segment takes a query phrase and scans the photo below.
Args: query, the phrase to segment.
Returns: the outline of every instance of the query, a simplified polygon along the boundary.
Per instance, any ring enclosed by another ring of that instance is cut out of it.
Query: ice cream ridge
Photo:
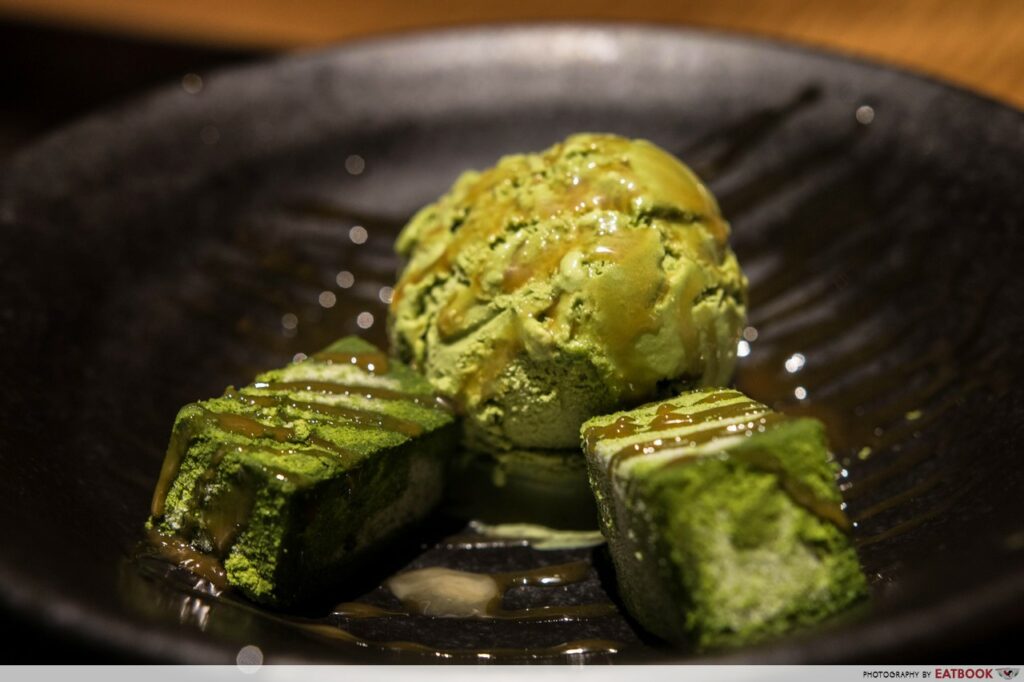
[[[579,427],[587,418],[651,400],[674,388],[726,384],[734,367],[736,342],[745,317],[746,281],[728,244],[729,228],[711,194],[684,164],[650,142],[603,134],[576,134],[540,153],[506,156],[488,170],[464,173],[444,196],[419,211],[399,235],[396,250],[409,261],[394,290],[389,321],[393,352],[422,372],[438,392],[454,401],[464,417],[464,442],[470,449],[487,452],[577,449]]]
[[[615,568],[619,592],[630,613],[648,630],[672,643],[707,650],[752,643],[820,622],[866,596],[866,583],[852,543],[822,425],[815,419],[786,417],[732,389],[714,388],[686,392],[672,399],[593,419],[583,424],[582,435],[592,485]]]
[[[215,580],[223,580],[253,600],[279,607],[324,598],[362,568],[363,562],[432,510],[442,494],[444,462],[457,444],[454,417],[423,378],[360,339],[349,336],[308,359],[259,375],[251,385],[182,408],[176,419],[148,522],[152,539],[181,562]]]

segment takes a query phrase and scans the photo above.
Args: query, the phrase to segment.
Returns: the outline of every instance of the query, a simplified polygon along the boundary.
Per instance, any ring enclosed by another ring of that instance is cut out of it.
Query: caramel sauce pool
[[[401,607],[395,608],[362,601],[339,603],[325,617],[315,618],[293,615],[262,609],[246,600],[235,597],[227,583],[223,567],[218,559],[197,553],[184,543],[152,533],[149,543],[140,548],[136,561],[141,571],[196,597],[182,597],[186,600],[199,598],[239,608],[307,635],[361,649],[386,653],[410,654],[445,660],[492,660],[498,662],[557,659],[564,656],[614,655],[629,645],[623,642],[597,638],[572,639],[551,645],[516,647],[445,648],[409,641],[397,641],[369,638],[356,634],[345,623],[364,620],[420,617],[467,619],[491,619],[518,622],[573,622],[615,616],[618,610],[610,601],[587,604],[545,605],[519,609],[505,609],[502,603],[507,592],[518,587],[558,588],[593,578],[593,570],[588,561],[580,560],[515,571],[491,573],[477,573],[436,566],[401,572],[384,582],[387,590],[400,600]]]
[[[590,573],[590,566],[586,562],[578,561],[572,563],[542,567],[525,571],[490,574],[475,573],[440,567],[433,567],[404,572],[389,579],[386,584],[411,613],[440,617],[458,618],[473,617],[513,620],[574,620],[611,615],[617,612],[611,603],[578,605],[546,606],[507,611],[503,606],[504,594],[515,586],[558,586],[583,580]]]

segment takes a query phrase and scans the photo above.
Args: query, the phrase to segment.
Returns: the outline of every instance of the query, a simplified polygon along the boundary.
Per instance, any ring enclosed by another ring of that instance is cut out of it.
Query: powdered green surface
[[[453,454],[454,417],[437,403],[427,382],[400,363],[390,362],[372,346],[354,337],[339,341],[313,358],[259,376],[251,385],[217,398],[185,406],[179,413],[149,523],[158,533],[180,537],[198,551],[222,558],[229,582],[253,600],[285,606],[337,588],[358,566],[358,559],[425,515],[441,497],[443,461]]]

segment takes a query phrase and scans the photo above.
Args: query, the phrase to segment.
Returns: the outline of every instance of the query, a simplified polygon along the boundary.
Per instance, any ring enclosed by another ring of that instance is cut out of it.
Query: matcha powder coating
[[[493,169],[463,174],[446,195],[419,211],[399,235],[396,250],[409,261],[392,297],[390,327],[393,346],[400,357],[422,370],[438,392],[454,400],[464,412],[467,445],[486,450],[576,448],[580,424],[592,416],[651,399],[669,385],[725,385],[733,369],[737,338],[745,319],[746,281],[728,244],[729,229],[712,195],[684,164],[651,143],[610,135],[578,134],[538,154],[504,156]]]

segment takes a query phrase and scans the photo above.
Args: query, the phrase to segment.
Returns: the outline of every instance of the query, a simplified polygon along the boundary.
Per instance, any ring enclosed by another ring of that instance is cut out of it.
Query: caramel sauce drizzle
[[[556,620],[562,621],[590,619],[611,615],[617,611],[612,603],[595,604],[567,604],[556,606],[539,606],[517,609],[506,609],[502,604],[506,592],[512,588],[525,586],[546,587],[554,587],[582,582],[590,576],[590,565],[585,561],[572,561],[528,570],[495,573],[492,577],[498,585],[499,596],[487,606],[487,616],[510,621],[523,621]]]
[[[293,442],[297,445],[308,443],[324,450],[346,458],[352,457],[356,454],[326,439],[313,435],[308,436],[304,439],[299,439],[294,429],[289,427],[275,427],[265,425],[255,419],[242,415],[207,412],[208,415],[212,416],[217,426],[223,430],[239,434],[251,438],[264,438],[269,437],[278,442]],[[243,446],[247,449],[255,449],[251,446]]]
[[[434,396],[407,393],[379,387],[361,386],[325,381],[306,380],[271,382],[258,388],[265,388],[272,391],[295,391],[358,396],[370,399],[398,400],[407,401],[425,407],[448,410],[449,406],[446,402]]]
[[[463,215],[456,230],[439,220],[423,234],[423,240],[442,237],[451,232],[447,246],[432,261],[416,268],[409,267],[396,285],[392,301],[394,306],[402,299],[408,286],[417,284],[430,276],[450,269],[458,253],[471,243],[488,243],[510,224],[535,218],[545,219],[562,214],[576,215],[595,210],[630,212],[641,192],[630,178],[636,174],[626,153],[632,146],[631,141],[609,138],[602,141],[606,158],[601,168],[589,168],[577,175],[553,178],[537,173],[531,173],[527,161],[522,162],[522,167],[512,170],[509,163],[483,171],[459,200],[463,205],[475,207],[468,215]],[[512,172],[522,176],[526,183],[552,185],[556,190],[548,201],[539,203],[528,213],[507,198],[501,191]],[[545,256],[524,269],[515,260],[506,276],[505,290],[513,290],[538,275],[547,274],[556,267],[564,254],[571,250],[573,244],[560,244],[544,252]],[[681,173],[679,168],[666,167],[657,169],[667,177]],[[553,158],[561,154],[562,145],[558,145],[548,154]],[[716,218],[708,221],[717,225],[721,220]],[[580,235],[573,235],[572,242],[577,241]]]
[[[325,352],[313,354],[314,360],[331,364],[352,365],[358,367],[368,373],[380,375],[390,372],[390,362],[388,356],[383,352],[348,353]]]
[[[679,437],[654,438],[646,441],[625,446],[611,456],[609,462],[609,472],[613,471],[625,461],[641,455],[653,454],[665,450],[686,447],[695,447],[706,444],[718,438],[743,435],[748,431],[753,431],[768,427],[785,420],[786,416],[776,413],[768,412],[763,408],[746,409],[730,416],[737,417],[749,416],[752,421],[752,426],[748,426],[748,421],[734,424],[720,425],[709,424],[708,427]]]
[[[355,453],[314,433],[300,438],[293,427],[268,425],[247,415],[216,412],[204,408],[175,425],[151,505],[152,515],[156,518],[163,516],[168,492],[179,471],[191,440],[205,429],[214,428],[251,439],[270,439],[278,443],[293,443],[301,449],[283,451],[333,459],[355,457]],[[198,525],[206,532],[218,556],[224,556],[245,527],[257,493],[251,482],[241,480],[224,487],[200,509],[194,509],[185,520],[186,526],[193,528]],[[286,394],[253,395],[241,394],[229,387],[224,396],[249,405],[270,408],[288,408],[341,418],[356,428],[383,429],[412,437],[422,434],[424,428],[416,422],[367,410],[295,400]],[[405,400],[434,408],[449,409],[447,404],[428,396],[413,395],[376,387],[352,387],[326,382],[297,382],[266,383],[263,389],[306,390],[364,396],[370,398]],[[380,352],[350,354],[324,352],[313,357],[318,361],[353,365],[370,374],[383,374],[391,370],[387,356]],[[241,451],[258,449],[258,444],[226,444],[213,454],[205,470],[198,475],[193,486],[193,499],[203,499],[206,488],[215,477],[218,465],[227,452],[233,449]],[[189,547],[183,540],[175,540],[175,547]],[[185,557],[183,561],[193,565],[197,559]],[[195,556],[202,556],[198,551],[190,550]],[[290,477],[285,471],[280,476]]]
[[[592,451],[600,441],[608,439],[613,440],[626,437],[635,434],[640,427],[633,418],[626,415],[622,415],[613,422],[604,426],[597,426],[587,429],[584,435],[585,444],[588,450]]]
[[[330,455],[347,458],[354,456],[352,452],[329,441],[313,435],[300,441],[292,428],[280,426],[268,426],[248,416],[213,412],[203,407],[200,413],[180,422],[175,426],[151,504],[151,514],[155,517],[163,516],[167,494],[179,471],[190,441],[203,429],[199,426],[213,427],[253,439],[268,438],[280,443],[294,442],[297,446],[307,444],[315,447],[302,453],[319,456]],[[219,460],[215,455],[207,471],[214,468]],[[253,446],[237,446],[251,450]],[[223,457],[224,450],[217,453]]]
[[[528,158],[503,160],[502,165],[483,171],[433,207],[434,214],[425,216],[416,237],[421,244],[438,243],[427,258],[413,259],[396,284],[390,307],[395,312],[411,289],[460,269],[458,256],[477,244],[493,244],[510,227],[564,215],[565,223],[545,232],[539,243],[522,244],[508,258],[468,273],[469,285],[454,292],[437,313],[436,326],[442,340],[456,339],[480,320],[471,315],[476,305],[515,291],[540,278],[550,278],[562,267],[563,259],[577,253],[583,261],[612,262],[631,275],[636,295],[627,301],[621,292],[623,276],[603,277],[596,285],[621,313],[616,319],[598,320],[593,331],[621,370],[616,380],[625,400],[637,399],[649,393],[660,376],[643,359],[635,346],[637,339],[658,329],[652,306],[665,295],[660,263],[656,257],[663,230],[675,230],[673,238],[692,247],[694,253],[703,254],[706,234],[710,234],[719,253],[706,255],[714,261],[721,257],[729,230],[712,200],[681,163],[656,149],[610,136],[594,143],[590,151],[601,150],[596,163],[584,163],[570,172],[555,176],[537,171]],[[557,289],[522,315],[547,318],[546,327],[554,333],[574,332],[559,328],[557,310],[561,292]],[[464,387],[457,398],[463,406],[487,399],[489,390],[487,382],[475,381]],[[510,324],[506,352],[516,355],[523,348],[522,329]],[[544,187],[535,204],[525,207],[515,200],[515,187],[529,192],[532,187]],[[476,372],[497,375],[508,363],[489,357]],[[574,217],[594,212],[606,212],[600,226],[582,225]],[[695,210],[686,211],[671,207],[662,191],[672,187],[670,194]],[[549,161],[566,153],[560,144],[547,152]],[[681,343],[696,352],[696,340],[684,334]],[[492,277],[495,266],[504,268],[497,283]],[[628,215],[628,224],[617,224],[617,213]],[[472,208],[457,213],[455,204]],[[647,206],[640,201],[653,191]]]
[[[222,564],[218,559],[197,552],[180,539],[165,537],[151,531],[149,537],[151,551],[171,565],[183,568],[218,588],[218,593],[201,592],[202,598],[226,603],[318,637],[334,641],[341,641],[362,648],[425,655],[444,660],[477,659],[531,660],[552,658],[567,655],[615,654],[625,646],[620,642],[603,639],[583,639],[566,641],[552,646],[522,648],[500,647],[472,648],[441,648],[410,641],[373,640],[361,637],[342,628],[333,619],[338,618],[355,619],[397,617],[410,617],[410,612],[393,610],[362,602],[345,602],[337,605],[325,619],[306,618],[267,611],[232,597]],[[556,586],[585,579],[590,571],[584,560],[523,571],[494,574],[490,576],[504,589],[522,585]],[[500,617],[516,620],[567,620],[606,616],[615,612],[614,605],[608,604],[542,607],[504,612]],[[180,590],[193,591],[199,588],[176,581]]]
[[[346,420],[346,425],[368,429],[383,429],[413,437],[421,435],[424,429],[419,423],[372,411],[338,405],[332,405],[294,400],[287,394],[263,395],[240,394],[229,391],[226,396],[235,397],[241,402],[263,407],[288,408],[342,418]]]
[[[224,558],[240,533],[247,527],[249,518],[256,499],[256,489],[243,471],[243,480],[235,482],[221,490],[217,496],[209,500],[203,509],[195,513],[201,520],[201,524],[209,535],[217,555]],[[212,464],[196,482],[196,496],[201,490],[204,479],[212,479],[215,469]]]
[[[714,420],[722,420],[767,412],[767,408],[735,391],[722,391],[696,401],[691,408],[705,404],[712,404],[739,397],[745,399],[716,408],[708,408],[689,413],[675,412],[684,408],[667,402],[658,407],[652,419],[644,425],[629,415],[625,415],[604,426],[595,426],[588,429],[584,436],[588,449],[593,450],[601,440],[613,440],[630,437],[644,433],[652,433],[681,426],[686,426]],[[623,451],[657,446],[652,442],[625,446]],[[680,442],[670,438],[665,446],[678,446]],[[693,433],[693,438],[698,438],[702,431]],[[706,442],[705,438],[693,442]]]
[[[482,660],[497,659],[525,659],[532,660],[550,658],[563,655],[613,654],[621,650],[623,646],[620,642],[601,639],[590,639],[574,640],[548,647],[514,648],[497,647],[482,649],[459,649],[439,648],[408,641],[386,641],[365,639],[334,626],[314,622],[296,623],[291,623],[312,634],[332,640],[341,640],[363,648],[383,649],[397,652],[423,654],[446,660],[473,659]]]
[[[745,434],[749,431],[760,431],[787,420],[784,415],[769,411],[763,404],[747,399],[742,401],[689,413],[675,412],[680,408],[669,403],[659,406],[653,418],[648,423],[640,423],[628,415],[623,415],[610,424],[589,429],[584,436],[588,448],[593,449],[601,440],[627,438],[637,434],[654,433],[680,426],[707,423],[710,427],[677,437],[654,438],[643,442],[626,445],[610,457],[607,469],[610,476],[625,460],[666,450],[703,445],[718,438]],[[851,531],[851,524],[839,503],[822,499],[804,483],[792,477],[776,458],[767,453],[726,451],[728,456],[760,470],[770,472],[777,477],[782,488],[794,502],[846,532]],[[736,391],[721,391],[696,401],[693,405],[712,405],[742,396]],[[751,421],[719,426],[712,425],[714,421],[729,420],[748,416]],[[693,464],[693,459],[684,457],[666,466]]]
[[[741,392],[733,390],[727,390],[723,391],[717,391],[695,402],[694,405],[712,404],[736,398],[745,398],[746,396]]]
[[[363,602],[344,602],[335,606],[332,611],[332,615],[352,619],[375,618],[398,616],[407,616],[405,612],[386,609],[375,605]]]
[[[186,520],[186,527],[201,526],[208,534],[218,556],[225,556],[238,534],[245,529],[257,492],[242,473],[243,479],[226,486],[202,508],[193,509]],[[189,420],[187,429],[182,430],[183,437],[171,445],[180,449],[175,450],[178,468],[187,446],[187,442],[196,431],[196,419],[225,431],[242,435],[252,439],[269,438],[277,442],[314,446],[295,451],[307,455],[332,459],[353,457],[354,453],[328,440],[312,435],[300,440],[293,428],[268,426],[248,416],[214,412],[203,409],[200,415]],[[255,451],[259,446],[224,443],[211,457],[205,469],[196,477],[192,492],[193,499],[202,500],[204,489],[214,479],[219,463],[229,451]],[[163,510],[165,497],[160,499],[160,514]],[[277,472],[277,476],[292,477],[285,472]],[[154,505],[154,517],[158,513]]]
[[[222,564],[217,558],[197,551],[180,538],[161,535],[154,530],[150,530],[147,537],[149,545],[159,556],[173,564],[184,568],[197,576],[206,580],[219,589],[223,589],[228,586],[226,574]]]
[[[193,434],[191,420],[176,423],[172,431],[171,437],[151,503],[151,515],[156,518],[163,516],[167,494],[180,469],[187,445]]]
[[[579,582],[587,578],[590,572],[590,565],[582,560],[568,563],[541,567],[524,571],[489,574],[480,574],[437,567],[413,570],[394,577],[387,584],[400,599],[408,611],[402,615],[418,614],[438,617],[495,619],[521,621],[563,621],[602,617],[614,614],[617,609],[610,603],[575,605],[547,605],[522,609],[505,609],[503,605],[504,598],[509,589],[520,586],[557,586]],[[471,597],[457,605],[447,605],[452,590],[467,589],[460,581],[469,579],[476,583],[476,588],[467,588]],[[419,586],[411,591],[399,589],[399,582],[405,587],[410,582]]]
[[[525,571],[500,573],[491,576],[498,585],[499,595],[488,605],[487,612],[489,617],[512,620],[582,619],[612,615],[617,611],[611,603],[599,604],[544,606],[515,610],[505,610],[502,605],[505,592],[514,587],[521,586],[557,586],[579,582],[587,578],[591,568],[584,560],[566,563],[542,567]]]
[[[206,416],[212,419],[216,426],[223,430],[255,439],[268,437],[279,442],[288,442],[296,437],[295,431],[287,427],[267,426],[256,420],[246,416],[224,413],[215,413],[204,409]]]
[[[690,413],[681,413],[675,412],[682,407],[666,403],[658,407],[655,415],[649,423],[645,424],[638,423],[635,418],[624,414],[609,425],[592,427],[585,432],[584,439],[587,447],[592,450],[601,440],[614,440],[675,427],[694,424],[703,421],[741,416],[747,412],[764,411],[768,409],[759,403],[747,399],[743,402],[717,408],[709,408]],[[711,404],[743,396],[742,394],[731,392],[723,396],[719,393],[708,397],[716,400],[703,399],[693,405]]]

